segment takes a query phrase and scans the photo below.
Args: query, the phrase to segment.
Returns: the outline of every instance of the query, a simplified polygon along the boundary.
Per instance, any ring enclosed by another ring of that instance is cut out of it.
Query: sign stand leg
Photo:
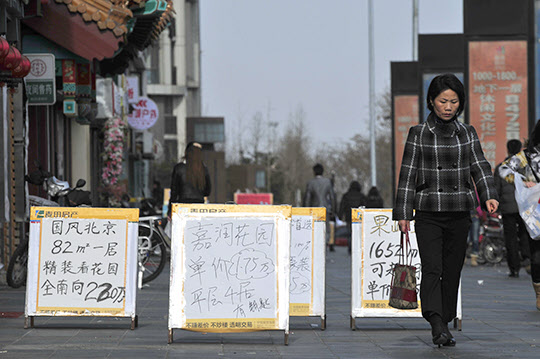
[[[134,330],[137,326],[138,328],[138,316],[136,315],[131,318],[131,330]]]
[[[138,282],[138,289],[141,290],[142,288],[142,284],[143,274],[142,267],[139,263],[138,278],[137,276]]]
[[[168,336],[168,344],[171,344],[173,341],[173,329],[171,329],[173,328],[169,329]]]
[[[457,331],[462,331],[462,319],[454,318],[454,329],[456,328],[459,330]]]
[[[289,342],[289,331],[287,330],[285,330],[284,339],[284,345],[288,346]]]
[[[321,319],[321,330],[325,330],[326,328],[326,314],[322,316]]]
[[[30,327],[33,328],[34,326],[34,317],[25,316],[24,319],[24,329],[28,329],[28,323],[29,323],[28,319],[30,319]]]
[[[355,331],[356,330],[356,326],[355,319],[352,315],[350,318],[350,326],[351,330]]]

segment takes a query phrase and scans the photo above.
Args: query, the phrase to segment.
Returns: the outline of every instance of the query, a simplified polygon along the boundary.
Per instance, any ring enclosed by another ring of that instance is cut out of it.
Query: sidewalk
[[[163,273],[147,287],[138,293],[137,304],[139,327],[132,332],[129,319],[100,318],[36,317],[34,329],[23,329],[24,317],[25,288],[15,289],[0,285],[0,358],[254,358],[397,358],[401,359],[414,358],[540,358],[540,312],[535,309],[535,299],[530,277],[522,270],[518,279],[508,279],[506,265],[470,267],[464,267],[462,286],[463,331],[453,331],[458,346],[438,348],[431,343],[429,324],[420,318],[356,318],[357,331],[349,329],[350,307],[350,261],[346,247],[337,247],[335,252],[327,252],[327,329],[320,331],[320,318],[291,317],[289,345],[285,347],[283,332],[273,331],[233,334],[206,334],[175,330],[173,344],[167,345],[168,291],[168,270]]]

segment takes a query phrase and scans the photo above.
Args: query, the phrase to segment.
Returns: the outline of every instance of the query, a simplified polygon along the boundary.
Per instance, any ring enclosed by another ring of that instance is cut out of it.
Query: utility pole
[[[412,61],[417,61],[418,47],[418,41],[417,43],[418,35],[419,14],[418,9],[418,0],[412,0],[413,2],[412,26]]]
[[[370,132],[371,142],[370,146],[371,158],[371,176],[372,186],[376,186],[377,182],[376,173],[376,135],[375,131],[376,123],[374,87],[375,78],[374,61],[374,32],[373,19],[374,14],[373,7],[373,0],[369,0],[368,5],[368,20],[369,46],[369,105],[370,127]]]

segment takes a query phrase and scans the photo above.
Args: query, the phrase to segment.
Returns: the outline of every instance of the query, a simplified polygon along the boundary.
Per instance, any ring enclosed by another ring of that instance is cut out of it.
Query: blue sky
[[[204,116],[224,116],[227,132],[241,121],[246,126],[257,110],[278,123],[282,131],[291,112],[301,105],[305,111],[311,137],[317,142],[335,144],[346,140],[358,133],[367,133],[369,128],[368,21],[368,0],[200,0],[202,65],[202,107]],[[390,88],[390,61],[412,61],[412,0],[374,0],[375,25],[375,90],[377,95]],[[443,33],[461,33],[463,29],[462,0],[419,0],[419,30],[420,34]]]

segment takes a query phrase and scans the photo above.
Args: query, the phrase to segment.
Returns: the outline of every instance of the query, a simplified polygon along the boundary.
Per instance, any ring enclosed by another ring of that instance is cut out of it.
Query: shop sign
[[[152,127],[156,122],[159,116],[159,111],[157,106],[154,101],[147,97],[140,97],[138,103],[134,105],[134,109],[128,116],[128,122],[131,127],[136,130],[144,130]]]
[[[55,56],[52,54],[26,54],[31,64],[31,68],[29,74],[24,78],[28,103],[28,105],[53,105],[56,101],[55,67]]]

